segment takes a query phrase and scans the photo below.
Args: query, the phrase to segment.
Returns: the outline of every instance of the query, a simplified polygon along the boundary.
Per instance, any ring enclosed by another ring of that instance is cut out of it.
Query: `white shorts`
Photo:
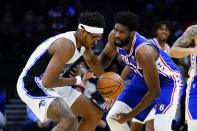
[[[155,118],[155,113],[156,111],[154,107],[153,107],[151,111],[149,113],[145,120],[143,122],[135,118],[132,118],[132,122],[141,123],[141,124],[145,124],[147,121],[152,120]]]
[[[48,120],[47,115],[47,111],[49,106],[54,99],[58,97],[62,98],[70,108],[75,101],[81,94],[80,92],[74,89],[70,86],[61,87],[51,88],[44,88],[41,81],[36,77],[35,76],[35,81],[39,86],[40,90],[44,92],[48,96],[33,96],[29,94],[27,89],[24,86],[23,75],[24,77],[23,73],[22,73],[19,78],[17,84],[17,91],[19,95],[19,96],[22,100],[22,101],[26,103],[38,118],[41,122],[44,122]],[[37,87],[33,87],[31,88],[35,88]]]

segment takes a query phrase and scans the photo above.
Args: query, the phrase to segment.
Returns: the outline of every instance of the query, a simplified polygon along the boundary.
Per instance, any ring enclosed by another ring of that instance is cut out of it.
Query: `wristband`
[[[76,79],[76,85],[77,85],[81,84],[82,80],[81,81],[81,76],[77,76],[75,77]]]

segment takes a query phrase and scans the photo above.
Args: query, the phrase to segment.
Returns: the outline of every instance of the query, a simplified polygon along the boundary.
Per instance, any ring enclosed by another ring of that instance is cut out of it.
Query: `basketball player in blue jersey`
[[[166,21],[158,21],[153,28],[153,35],[157,37],[154,38],[149,40],[160,47],[165,53],[169,54],[170,48],[168,44],[165,42],[167,41],[170,34],[170,26],[168,22]],[[143,122],[138,120],[134,118],[132,120],[131,131],[141,131],[142,127],[143,127],[144,123],[146,123],[145,130],[148,131],[154,131],[154,118],[156,109],[154,107]],[[126,66],[122,73],[121,72],[121,76],[124,80],[126,76],[131,70],[129,67],[130,66]]]
[[[122,59],[134,72],[134,76],[130,83],[124,89],[110,110],[107,116],[107,121],[111,131],[130,131],[130,129],[126,122],[135,117],[142,122],[146,118],[152,108],[156,105],[156,114],[154,120],[154,127],[155,131],[171,131],[171,125],[173,119],[174,119],[177,107],[179,101],[180,93],[183,83],[182,77],[179,69],[166,53],[161,50],[158,46],[149,41],[138,33],[137,31],[139,23],[139,19],[138,16],[131,12],[127,11],[123,11],[115,14],[115,24],[114,28],[109,35],[107,44],[102,52],[98,57],[101,63],[104,67],[108,66],[118,52]]]
[[[71,31],[57,35],[48,39],[38,46],[35,51],[31,55],[18,80],[17,85],[17,91],[21,99],[26,103],[39,119],[42,122],[46,121],[50,119],[57,123],[57,124],[52,131],[71,131],[75,130],[80,131],[94,131],[102,117],[102,111],[95,103],[88,99],[76,90],[72,89],[69,85],[80,84],[82,81],[82,77],[80,71],[76,72],[77,76],[72,78],[68,78],[62,77],[62,72],[66,72],[73,63],[80,57],[83,56],[85,60],[91,69],[99,76],[104,72],[103,67],[99,65],[91,51],[91,47],[97,44],[98,40],[102,37],[103,29],[105,22],[103,16],[97,12],[84,12],[80,14],[79,23],[77,31]],[[78,126],[77,119],[76,114],[82,118]]]
[[[176,58],[182,58],[186,56],[190,55],[190,59],[191,65],[189,72],[188,71],[189,77],[187,81],[186,98],[186,109],[185,111],[186,115],[186,119],[188,122],[188,131],[197,131],[197,90],[197,86],[196,88],[197,82],[197,47],[197,25],[193,25],[189,27],[188,27],[181,37],[178,38],[172,47],[170,52],[170,56]]]

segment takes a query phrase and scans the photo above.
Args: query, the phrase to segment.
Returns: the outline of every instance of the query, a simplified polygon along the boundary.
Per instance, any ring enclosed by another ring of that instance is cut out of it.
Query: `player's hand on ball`
[[[112,114],[111,119],[112,119],[120,123],[120,124],[127,123],[125,122],[129,121],[130,118],[128,113],[117,113],[113,115]]]
[[[87,80],[91,78],[96,78],[96,77],[92,71],[87,71],[84,75],[82,79],[82,82],[85,87],[86,87],[87,84],[86,83]]]
[[[108,110],[111,109],[115,101],[114,99],[107,99],[102,106],[103,106],[103,108]]]

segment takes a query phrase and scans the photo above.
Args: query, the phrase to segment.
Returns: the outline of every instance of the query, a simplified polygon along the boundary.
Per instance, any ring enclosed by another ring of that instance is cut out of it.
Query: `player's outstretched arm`
[[[192,42],[194,42],[196,46],[197,44],[197,25],[193,25],[187,28],[187,29],[182,36],[178,38],[172,47],[170,51],[170,57],[179,58],[180,58],[193,54],[197,55],[197,48],[188,48]]]
[[[136,58],[139,65],[142,69],[143,71],[143,75],[146,83],[149,89],[148,91],[140,102],[133,110],[131,114],[133,117],[143,110],[151,104],[155,98],[157,98],[160,93],[160,83],[159,79],[158,70],[155,62],[158,57],[158,53],[155,48],[152,47],[148,45],[143,45],[145,46],[139,47],[141,48],[137,51]]]
[[[145,81],[149,88],[148,92],[145,95],[140,102],[131,112],[127,113],[118,113],[112,116],[111,118],[117,121],[121,124],[126,122],[130,119],[134,117],[139,113],[149,106],[153,101],[153,100],[157,98],[160,93],[160,85],[158,72],[155,61],[158,57],[158,53],[157,52],[154,48],[150,46],[144,45],[145,46],[141,46],[137,53],[136,57],[139,65],[142,68]]]
[[[99,60],[104,68],[104,69],[108,67],[109,66],[116,55],[117,51],[117,49],[114,44],[114,41],[113,30],[112,30],[109,35],[108,37],[108,41],[104,49],[98,57]]]
[[[95,56],[91,50],[92,49],[86,49],[83,55],[84,59],[93,72],[98,76],[99,76],[103,74],[105,72],[103,67],[99,61],[97,57],[98,56]]]

